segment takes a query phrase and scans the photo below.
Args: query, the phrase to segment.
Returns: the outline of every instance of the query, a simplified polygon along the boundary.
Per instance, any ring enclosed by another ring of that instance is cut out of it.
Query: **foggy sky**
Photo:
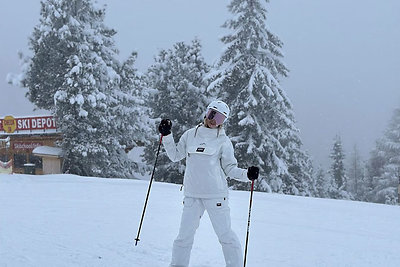
[[[349,154],[356,143],[365,160],[376,139],[381,137],[394,109],[400,106],[400,0],[340,0],[332,1],[310,0],[271,0],[267,7],[268,11],[267,25],[272,32],[279,36],[284,43],[285,56],[283,60],[290,70],[289,77],[282,80],[282,86],[286,91],[294,107],[295,115],[304,147],[312,157],[316,166],[321,163],[325,168],[329,166],[329,154],[336,134],[340,134],[344,145],[345,153]],[[196,36],[200,39],[203,46],[203,54],[207,62],[211,64],[219,57],[223,46],[219,39],[226,31],[220,27],[229,16],[226,6],[230,1],[224,0],[146,0],[100,0],[101,5],[107,3],[106,24],[118,31],[115,40],[120,52],[121,59],[126,59],[133,49],[139,53],[137,66],[142,72],[153,63],[153,59],[160,49],[170,48],[177,41],[189,42]],[[33,107],[24,97],[26,90],[10,86],[4,81],[8,72],[19,73],[17,51],[20,50],[28,54],[28,37],[39,20],[40,0],[21,0],[9,1],[1,0],[0,17],[0,117],[7,115],[19,116],[46,113],[42,111],[32,112]]]

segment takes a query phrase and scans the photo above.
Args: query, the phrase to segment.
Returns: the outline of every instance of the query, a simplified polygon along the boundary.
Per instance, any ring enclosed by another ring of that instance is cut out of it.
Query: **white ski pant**
[[[207,211],[215,232],[221,245],[227,267],[237,267],[242,266],[243,262],[242,257],[242,249],[238,238],[231,228],[230,207],[229,209],[228,198],[206,199],[184,197],[184,204],[179,233],[173,244],[171,267],[188,267],[195,233],[199,225],[200,219],[206,209]]]

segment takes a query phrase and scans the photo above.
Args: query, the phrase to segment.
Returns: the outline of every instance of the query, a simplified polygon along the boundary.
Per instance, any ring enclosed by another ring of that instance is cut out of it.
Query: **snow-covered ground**
[[[41,176],[19,175],[0,175],[0,266],[128,266],[149,267],[168,266],[172,244],[178,230],[182,205],[182,194],[178,185],[159,183],[153,185],[139,244],[135,248],[134,243],[149,181],[113,179],[89,178],[70,175],[49,175]],[[400,207],[346,201],[319,199],[260,193],[254,193],[247,267],[266,266],[358,266],[362,267],[371,266],[400,267]],[[207,216],[204,216],[196,236],[190,266],[205,267],[224,266],[222,251]],[[230,196],[232,224],[243,245],[246,233],[248,210],[249,192],[231,191]]]

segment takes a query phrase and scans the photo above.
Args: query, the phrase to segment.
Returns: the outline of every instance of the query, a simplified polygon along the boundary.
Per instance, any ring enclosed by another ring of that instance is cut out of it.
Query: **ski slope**
[[[71,175],[52,175],[36,176],[15,175],[0,175],[0,266],[12,267],[17,266],[113,266],[117,267],[128,266],[149,267],[168,266],[173,241],[178,231],[183,198],[179,185],[160,183],[153,184],[139,243],[135,248],[134,243],[149,181],[114,179],[90,178]],[[292,266],[325,266],[400,267],[400,207],[356,202],[298,197],[255,192],[254,196],[247,267],[266,266],[281,267]],[[222,251],[206,214],[202,220],[195,239],[190,267],[215,267],[224,266]],[[230,191],[232,224],[244,247],[247,223],[249,192]]]

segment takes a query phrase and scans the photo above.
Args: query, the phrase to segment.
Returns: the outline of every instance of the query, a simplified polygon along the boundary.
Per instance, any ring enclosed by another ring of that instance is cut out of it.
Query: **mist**
[[[289,77],[282,79],[281,84],[293,104],[298,127],[305,148],[312,157],[316,167],[320,165],[326,168],[330,163],[329,155],[335,135],[339,134],[342,138],[345,153],[349,154],[356,144],[365,160],[373,147],[376,139],[381,137],[395,108],[400,107],[400,79],[398,62],[400,62],[400,1],[394,0],[381,1],[363,0],[346,1],[342,0],[331,2],[315,0],[271,0],[268,6],[267,25],[284,43],[285,56],[283,60],[290,70]],[[98,4],[107,4],[106,13],[106,24],[118,32],[115,39],[122,59],[126,58],[133,50],[138,52],[137,68],[144,72],[153,62],[153,58],[159,50],[168,48],[178,41],[190,42],[193,38],[198,37],[203,45],[203,55],[211,65],[219,56],[223,46],[219,39],[224,33],[224,29],[220,27],[229,16],[226,6],[230,1],[158,0],[145,1],[103,0]],[[8,85],[5,80],[7,73],[19,73],[18,50],[29,55],[28,40],[34,26],[39,23],[40,1],[36,0],[3,1],[0,11],[0,31],[2,38],[0,45],[0,86],[1,93],[0,104],[0,118],[9,115],[18,116],[48,113],[40,110],[33,111],[34,107],[25,97],[26,90]]]

